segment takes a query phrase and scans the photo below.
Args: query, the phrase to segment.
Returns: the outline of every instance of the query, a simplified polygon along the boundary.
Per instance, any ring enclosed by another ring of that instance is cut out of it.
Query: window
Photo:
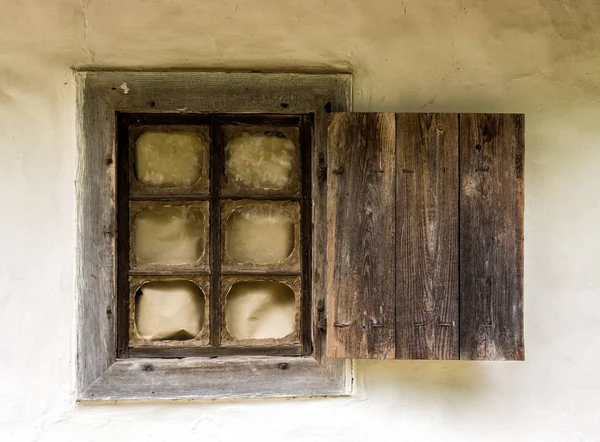
[[[347,395],[351,390],[350,358],[407,359],[523,360],[523,188],[524,116],[517,114],[455,114],[351,113],[351,77],[347,75],[92,72],[79,74],[78,273],[78,340],[77,351],[78,399],[83,400],[163,399]]]
[[[77,279],[77,396],[80,401],[158,399],[323,396],[347,395],[351,390],[351,361],[326,358],[325,230],[314,226],[326,226],[326,135],[327,111],[351,111],[351,75],[169,72],[77,72],[79,157],[77,187],[78,210]],[[253,173],[254,145],[284,151],[286,156],[270,163],[265,173]],[[272,316],[271,306],[263,303],[264,296],[278,305],[277,326],[259,319]],[[248,321],[248,310],[258,311],[257,321]],[[156,307],[168,296],[169,310]],[[266,223],[269,229],[268,244],[263,241]],[[154,146],[166,146],[157,158]]]
[[[312,115],[154,114],[121,113],[117,117],[118,145],[117,216],[119,220],[117,251],[118,306],[117,333],[122,335],[117,353],[118,358],[249,355],[310,356],[312,352],[310,271],[311,181],[310,175]]]

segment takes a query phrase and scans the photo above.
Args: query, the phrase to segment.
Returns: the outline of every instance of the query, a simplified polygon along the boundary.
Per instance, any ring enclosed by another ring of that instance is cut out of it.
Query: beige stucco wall
[[[596,0],[364,0],[252,1],[0,0],[0,387],[0,441],[50,441],[301,440],[600,441],[600,196],[600,6]],[[74,359],[75,129],[75,96],[72,66],[233,68],[303,70],[347,70],[355,73],[354,110],[381,111],[526,112],[525,307],[526,363],[407,362],[357,362],[357,396],[344,399],[241,401],[237,402],[79,406],[73,404]]]

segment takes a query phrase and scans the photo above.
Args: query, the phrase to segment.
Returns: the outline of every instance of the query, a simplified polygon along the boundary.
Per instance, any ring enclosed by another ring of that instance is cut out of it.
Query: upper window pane
[[[298,141],[298,129],[291,127],[272,128],[262,127],[230,127],[224,127],[225,143],[225,158],[223,191],[228,195],[239,194],[243,195],[260,194],[298,194],[300,186],[299,174],[300,168]]]
[[[159,194],[195,193],[208,190],[208,164],[209,142],[208,129],[203,127],[191,128],[172,126],[140,127],[141,134],[135,141],[133,160],[133,176],[132,189],[138,193]]]

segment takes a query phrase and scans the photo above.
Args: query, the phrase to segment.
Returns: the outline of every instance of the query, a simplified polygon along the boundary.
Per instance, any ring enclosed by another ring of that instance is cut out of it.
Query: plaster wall
[[[0,373],[0,440],[7,441],[343,440],[472,441],[600,441],[600,329],[600,172],[600,4],[594,0],[361,0],[161,1],[125,0],[0,0]],[[74,67],[245,69],[301,71],[341,70],[354,72],[354,102],[356,111],[525,112],[526,118],[525,293],[526,362],[521,363],[361,361],[356,364],[356,395],[349,398],[87,406],[74,405],[74,354],[75,188],[76,164]]]

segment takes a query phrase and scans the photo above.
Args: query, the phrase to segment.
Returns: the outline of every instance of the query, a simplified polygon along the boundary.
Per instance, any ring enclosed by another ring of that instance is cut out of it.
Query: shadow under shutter
[[[327,356],[333,358],[462,359],[523,360],[523,168],[524,140],[522,115],[334,113],[329,115],[327,157],[327,251],[326,255],[327,319]]]

